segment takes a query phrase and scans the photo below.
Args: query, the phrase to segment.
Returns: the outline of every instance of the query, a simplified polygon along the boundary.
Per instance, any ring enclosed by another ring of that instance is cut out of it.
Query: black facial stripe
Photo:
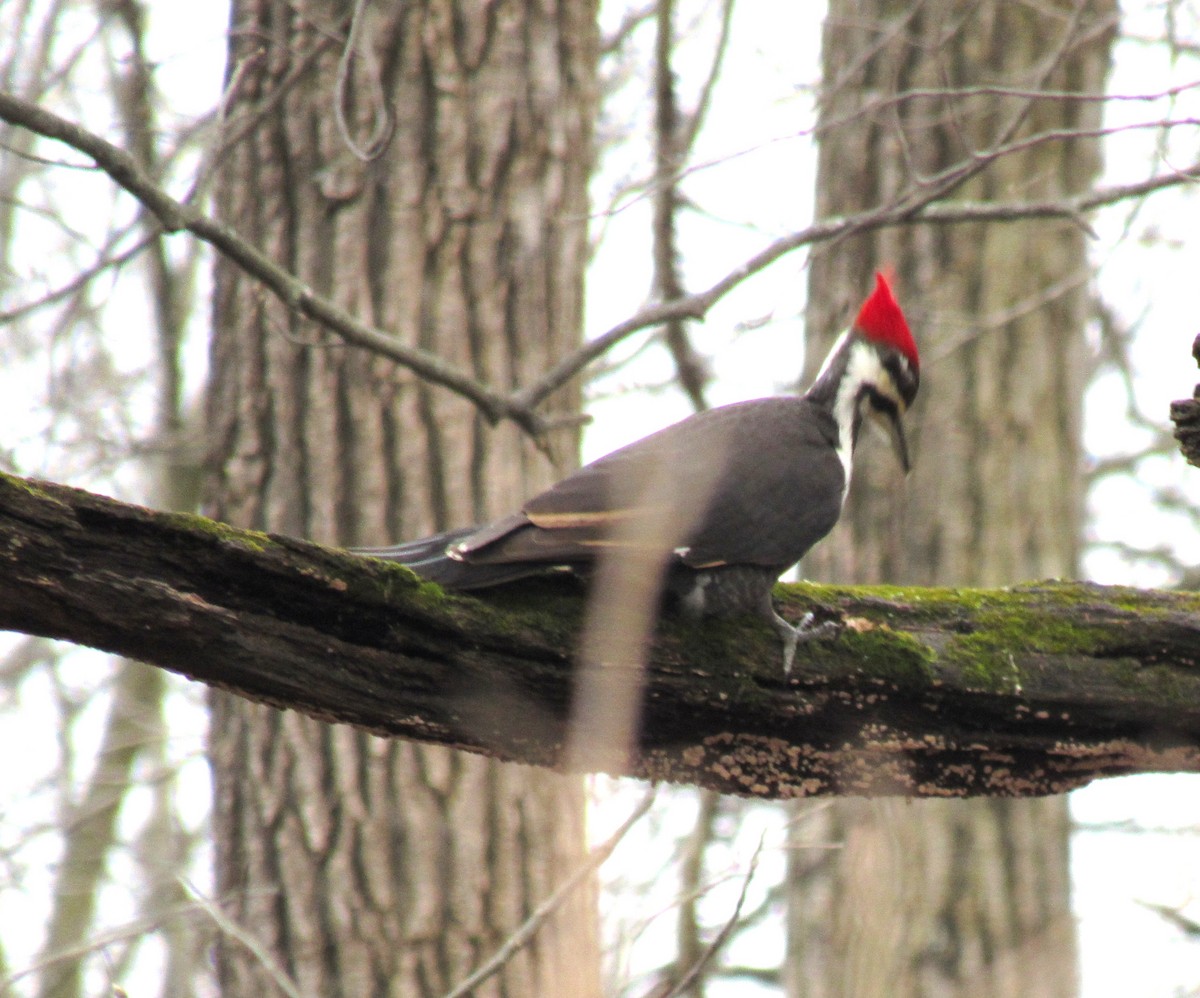
[[[881,360],[884,367],[891,377],[906,406],[910,406],[917,393],[919,385],[919,375],[899,353],[889,352],[882,355]]]
[[[899,407],[895,400],[881,392],[871,385],[864,385],[862,391],[873,408],[893,418],[899,415]]]

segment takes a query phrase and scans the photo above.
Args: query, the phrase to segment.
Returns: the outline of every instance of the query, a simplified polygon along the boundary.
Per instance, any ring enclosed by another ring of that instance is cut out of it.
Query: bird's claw
[[[776,614],[775,619],[775,626],[783,641],[784,649],[784,675],[790,674],[796,650],[800,643],[820,639],[831,635],[838,630],[838,622],[830,620],[814,625],[814,613],[808,612],[794,626]]]

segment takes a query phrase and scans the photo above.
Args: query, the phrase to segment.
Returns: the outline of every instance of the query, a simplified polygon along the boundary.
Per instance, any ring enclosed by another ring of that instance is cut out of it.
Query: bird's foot
[[[814,613],[808,612],[797,624],[793,625],[774,613],[774,627],[780,635],[784,645],[784,675],[790,674],[797,646],[801,643],[832,636],[839,628],[838,622],[830,620],[814,625]]]

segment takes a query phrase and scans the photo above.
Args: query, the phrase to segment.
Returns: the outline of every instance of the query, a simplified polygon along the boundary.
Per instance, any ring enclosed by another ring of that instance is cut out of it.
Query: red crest
[[[919,359],[916,345],[905,318],[883,273],[876,272],[876,288],[862,306],[855,322],[855,327],[870,340],[893,347],[907,357],[915,370],[919,369]]]

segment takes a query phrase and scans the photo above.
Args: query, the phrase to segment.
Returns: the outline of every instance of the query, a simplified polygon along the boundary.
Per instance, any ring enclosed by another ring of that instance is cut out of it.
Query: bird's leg
[[[838,628],[837,621],[826,621],[820,624],[813,625],[814,616],[812,612],[806,613],[797,624],[792,625],[771,608],[772,625],[783,640],[784,656],[784,674],[790,674],[796,649],[798,644],[832,635]]]

